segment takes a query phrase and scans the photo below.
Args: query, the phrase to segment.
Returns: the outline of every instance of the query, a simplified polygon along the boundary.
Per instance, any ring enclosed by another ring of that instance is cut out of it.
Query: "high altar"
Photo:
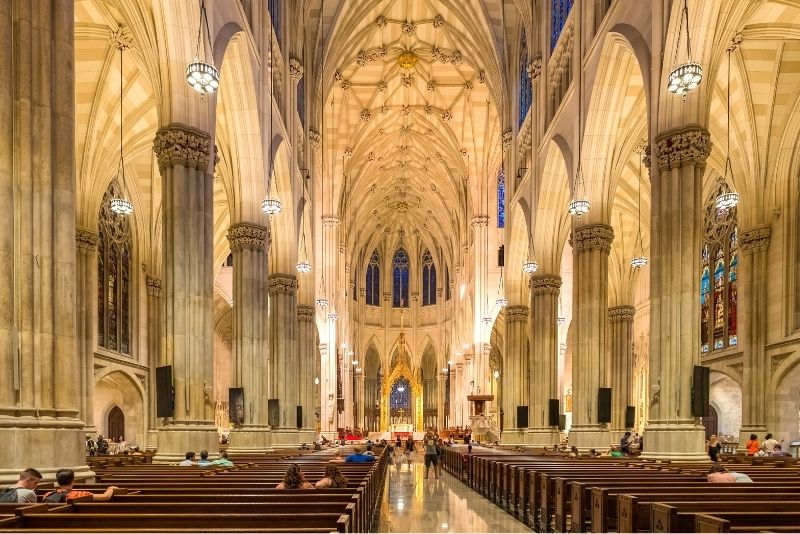
[[[423,387],[419,376],[412,371],[410,356],[406,346],[404,334],[400,333],[398,345],[391,372],[387,378],[383,380],[381,395],[380,424],[380,429],[387,429],[393,432],[405,432],[422,431],[424,426],[423,419]],[[413,413],[410,418],[413,423],[391,423],[390,410],[390,397],[393,385],[398,380],[403,378],[409,381],[411,392],[411,396]],[[410,430],[394,430],[401,427]]]

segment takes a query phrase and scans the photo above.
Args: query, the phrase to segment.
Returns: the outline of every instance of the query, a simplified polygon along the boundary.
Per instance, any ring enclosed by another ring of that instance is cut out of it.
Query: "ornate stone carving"
[[[406,22],[402,24],[402,33],[405,35],[409,36],[413,36],[416,32],[416,24],[412,21],[408,22]]]
[[[541,76],[542,66],[542,60],[541,56],[537,56],[527,65],[527,70],[532,82]]]
[[[308,305],[297,305],[297,317],[299,321],[304,322],[310,322],[314,320],[315,312],[314,306]]]
[[[506,319],[509,322],[524,322],[528,320],[529,310],[528,306],[520,306],[516,305],[514,306],[509,306],[505,307]]]
[[[553,295],[558,295],[562,284],[561,276],[550,274],[533,275],[530,280],[529,285],[534,295],[548,294]]]
[[[689,165],[704,164],[711,151],[712,145],[709,132],[696,124],[685,128],[672,130],[661,134],[656,141],[656,157],[660,170],[664,171]]]
[[[158,130],[154,142],[154,151],[158,161],[159,167],[162,171],[168,167],[179,165],[201,170],[205,170],[208,166],[212,153],[208,134],[198,129],[183,124],[172,124]]]
[[[266,249],[270,243],[270,236],[269,229],[261,225],[250,223],[239,223],[231,226],[228,231],[227,236],[230,245],[231,251],[236,252],[247,249],[257,251]]]
[[[110,42],[116,49],[128,50],[132,45],[132,36],[127,27],[120,25],[115,29],[111,29],[109,37]]]
[[[369,109],[363,108],[360,114],[360,118],[363,123],[368,123],[371,119],[372,117],[371,112]]]
[[[289,63],[289,72],[290,78],[294,80],[299,80],[303,78],[304,72],[304,68],[300,60],[296,58],[292,57]]]
[[[435,28],[439,28],[443,27],[445,23],[444,19],[442,15],[436,15],[433,22],[433,27]]]
[[[512,130],[508,129],[509,130],[504,131],[502,135],[502,149],[504,156],[511,147],[513,142],[513,134]]]
[[[295,293],[298,285],[296,277],[292,275],[282,274],[273,274],[268,277],[268,291],[270,295],[279,294],[284,294],[291,295]]]
[[[95,252],[99,243],[99,235],[84,228],[76,227],[76,243],[78,250],[89,252]]]
[[[484,227],[488,226],[489,217],[486,215],[474,215],[471,221],[471,226],[474,228],[480,227]]]
[[[309,141],[312,147],[315,151],[320,149],[321,143],[321,138],[319,132],[318,132],[312,128],[310,128],[308,133]]]
[[[650,170],[651,164],[652,154],[652,148],[650,144],[646,144],[643,151],[642,160],[643,165]]]
[[[771,236],[771,227],[767,225],[753,227],[747,230],[741,231],[739,238],[742,249],[746,252],[757,251],[766,251],[769,245]]]
[[[333,215],[325,215],[322,217],[323,227],[337,227],[341,224],[341,219],[337,216]]]
[[[161,279],[147,275],[146,278],[146,286],[148,295],[160,298],[162,296],[162,292],[163,284]]]
[[[382,16],[378,16],[375,22],[375,24],[378,29],[382,29],[386,27],[387,23],[387,21],[385,17],[381,15]]]
[[[609,253],[611,245],[614,239],[614,232],[611,226],[603,224],[591,224],[575,228],[570,239],[575,252],[580,253],[594,250],[598,250],[602,252]]]
[[[632,322],[634,318],[635,314],[635,309],[633,306],[623,305],[622,306],[612,307],[608,309],[608,317],[611,322]]]

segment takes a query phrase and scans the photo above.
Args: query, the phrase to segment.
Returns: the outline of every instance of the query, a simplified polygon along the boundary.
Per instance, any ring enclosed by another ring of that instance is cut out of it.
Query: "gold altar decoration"
[[[412,371],[410,358],[402,332],[399,338],[395,356],[392,360],[394,364],[390,374],[383,381],[381,395],[380,427],[383,431],[389,429],[390,409],[390,396],[393,385],[399,378],[405,378],[410,382],[414,413],[413,421],[414,431],[422,431],[424,426],[423,419],[423,389],[419,374]]]

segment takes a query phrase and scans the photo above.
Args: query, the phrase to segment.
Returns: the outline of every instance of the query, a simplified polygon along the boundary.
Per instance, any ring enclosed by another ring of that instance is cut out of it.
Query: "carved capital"
[[[529,306],[520,306],[516,305],[514,306],[508,306],[505,308],[506,318],[506,322],[523,322],[527,321],[529,313]]]
[[[157,131],[154,141],[154,149],[158,162],[160,170],[176,165],[180,165],[190,168],[205,170],[208,166],[212,153],[208,134],[196,128],[179,124],[172,124]]]
[[[527,69],[530,79],[533,81],[541,76],[542,64],[542,60],[541,56],[537,56],[533,61],[528,64]]]
[[[319,150],[321,146],[321,138],[319,132],[312,128],[309,128],[308,137],[309,137],[309,141],[312,147],[315,151]]]
[[[298,284],[295,276],[284,274],[273,274],[268,277],[268,291],[270,295],[283,294],[292,295],[296,293]]]
[[[651,157],[652,149],[651,144],[646,144],[642,156],[642,163],[646,168],[650,169],[652,156]]]
[[[742,231],[739,236],[739,241],[744,252],[766,251],[769,245],[771,236],[771,228],[768,224],[762,226],[758,226]]]
[[[711,151],[712,145],[709,132],[700,126],[693,125],[684,128],[676,129],[663,133],[656,139],[656,157],[660,171],[664,171],[689,165],[704,165]]]
[[[161,279],[147,275],[146,278],[146,286],[148,295],[161,298],[162,294],[162,290],[163,286]]]
[[[486,215],[474,215],[471,221],[471,225],[473,228],[484,227],[488,226],[489,217]]]
[[[289,63],[289,74],[291,79],[297,81],[303,78],[304,72],[304,68],[300,60],[296,58],[292,57]]]
[[[554,295],[558,295],[562,284],[561,276],[550,274],[533,275],[528,283],[534,295],[541,295],[545,294]]]
[[[513,133],[510,129],[503,132],[502,137],[502,148],[503,154],[506,154],[511,147],[513,142]]]
[[[99,243],[99,235],[84,228],[76,227],[76,243],[78,250],[89,252],[95,252]]]
[[[624,305],[622,306],[612,307],[608,309],[608,317],[611,322],[632,322],[634,318],[635,314],[635,308],[632,306]]]
[[[611,245],[614,239],[614,232],[611,226],[603,224],[592,224],[581,226],[574,229],[571,238],[573,250],[578,253],[596,250],[607,253],[609,253]]]
[[[228,231],[227,236],[230,246],[232,252],[238,252],[246,249],[258,251],[267,249],[270,243],[270,236],[269,229],[261,225],[250,223],[239,223],[231,226]]]
[[[337,227],[341,224],[341,220],[338,216],[332,215],[323,215],[322,220],[324,227]]]
[[[315,314],[315,310],[314,306],[308,305],[297,305],[297,317],[299,321],[304,322],[313,322]]]

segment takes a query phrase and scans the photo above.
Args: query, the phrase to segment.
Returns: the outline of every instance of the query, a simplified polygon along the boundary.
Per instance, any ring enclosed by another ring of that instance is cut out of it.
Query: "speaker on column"
[[[548,426],[554,427],[559,425],[559,418],[560,404],[559,399],[549,399],[548,406]]]
[[[517,413],[516,418],[516,428],[526,428],[529,426],[528,419],[528,406],[516,406]]]
[[[599,388],[598,393],[598,423],[607,423],[611,422],[611,388]]]
[[[303,407],[299,404],[296,408],[296,426],[298,429],[302,428],[303,424]]]
[[[229,388],[229,421],[232,425],[239,426],[243,425],[245,422],[244,409],[245,405],[244,400],[244,388]]]
[[[157,397],[156,401],[157,407],[157,417],[172,417],[174,408],[174,394],[172,382],[172,366],[156,367],[156,391]]]
[[[703,366],[694,366],[693,372],[692,391],[692,417],[709,417],[709,386],[710,368]]]
[[[279,399],[268,399],[268,422],[269,426],[275,427],[279,427],[280,418]]]
[[[498,249],[498,267],[504,267],[504,245],[500,245]]]
[[[626,406],[625,419],[625,428],[633,428],[635,425],[635,406]]]

